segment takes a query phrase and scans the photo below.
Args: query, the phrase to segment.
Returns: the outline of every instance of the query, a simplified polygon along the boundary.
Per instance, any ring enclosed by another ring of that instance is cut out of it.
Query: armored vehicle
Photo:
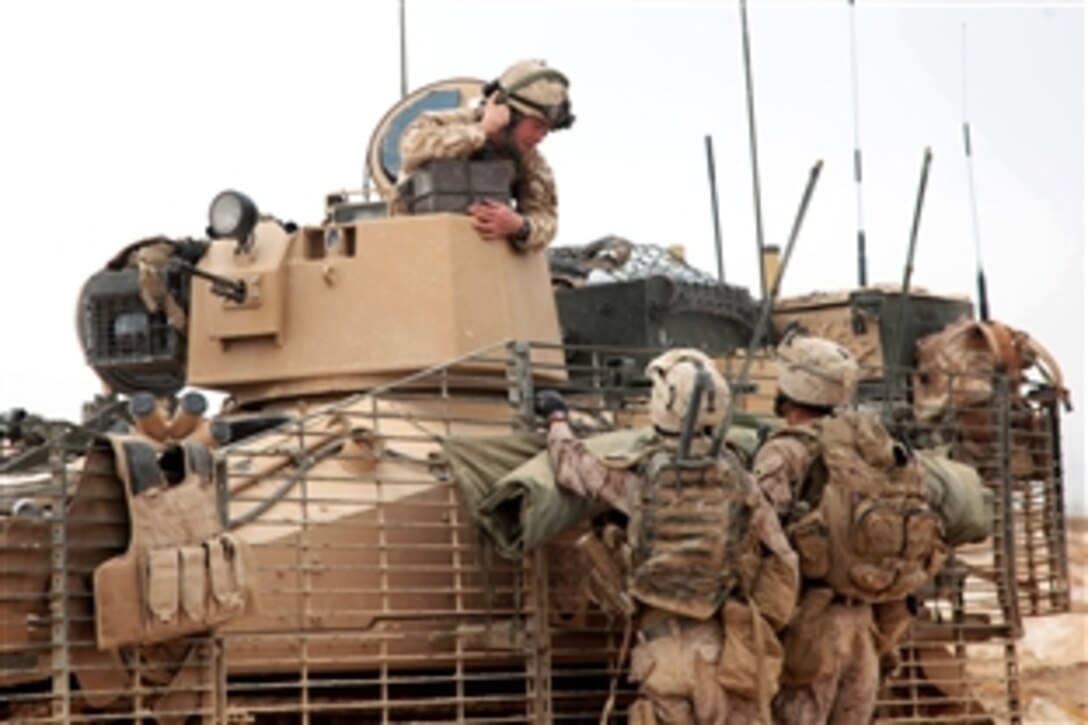
[[[11,455],[0,501],[0,713],[14,721],[323,722],[593,720],[611,694],[629,698],[620,655],[623,626],[604,614],[585,588],[572,543],[598,512],[557,492],[548,472],[532,401],[540,386],[564,390],[582,432],[606,432],[644,419],[647,390],[640,364],[666,345],[696,345],[713,354],[743,393],[744,422],[771,424],[772,379],[762,353],[748,382],[735,380],[759,312],[749,293],[702,278],[675,255],[654,251],[662,266],[622,271],[637,253],[573,284],[569,271],[623,245],[601,244],[549,256],[481,242],[460,209],[483,193],[503,196],[501,168],[428,169],[412,181],[407,213],[396,213],[399,132],[422,110],[474,104],[482,82],[458,79],[421,88],[393,108],[379,124],[368,149],[371,193],[328,194],[321,223],[300,226],[264,213],[244,194],[227,190],[212,200],[207,239],[150,238],[128,246],[89,279],[80,296],[77,327],[87,360],[108,387],[82,427],[40,422],[38,456]],[[1025,600],[1042,612],[1069,607],[1061,522],[1057,380],[1024,394],[1018,377],[970,403],[992,417],[994,465],[983,470],[995,497],[992,536],[970,545],[927,594],[915,630],[903,645],[903,666],[882,695],[881,718],[909,722],[941,714],[956,721],[1004,721],[1018,718],[1015,641]],[[923,297],[915,325],[872,375],[909,382],[915,342],[972,313],[967,302]],[[888,297],[864,289],[830,303],[865,340],[881,340]],[[1013,393],[1033,422],[1033,466],[1014,477],[1008,464]],[[950,444],[948,418],[907,414],[908,434]],[[1004,668],[997,674],[966,669],[969,651],[996,646]],[[823,333],[795,300],[776,304],[775,329],[796,322]],[[1020,370],[990,368],[986,373],[1007,381]],[[906,382],[889,395],[909,404]],[[203,390],[223,398],[214,414]],[[928,371],[967,378],[978,370]]]

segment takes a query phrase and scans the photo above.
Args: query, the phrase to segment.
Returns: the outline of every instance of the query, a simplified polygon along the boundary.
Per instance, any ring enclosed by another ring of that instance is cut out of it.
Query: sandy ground
[[[1088,723],[1088,518],[1070,519],[1067,526],[1070,576],[1072,589],[1072,613],[1025,619],[1025,634],[1018,651],[1021,675],[1021,692],[1026,723]]]

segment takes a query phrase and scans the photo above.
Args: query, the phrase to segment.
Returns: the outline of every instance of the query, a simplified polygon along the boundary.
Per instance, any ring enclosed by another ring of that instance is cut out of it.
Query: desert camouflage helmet
[[[499,92],[509,105],[523,114],[535,117],[547,123],[552,131],[569,128],[575,119],[570,110],[571,105],[568,93],[569,82],[565,75],[539,60],[524,60],[511,65],[497,80],[485,86],[485,95]]]
[[[714,428],[724,419],[730,400],[730,392],[727,384],[708,356],[698,350],[689,348],[679,348],[664,353],[649,363],[645,371],[652,383],[649,417],[656,428],[664,432],[680,434],[695,390],[698,374],[704,370],[709,376],[709,383],[704,392],[696,420],[697,429]]]
[[[834,407],[847,404],[852,401],[856,390],[859,368],[854,356],[845,348],[827,339],[791,334],[782,341],[777,350],[778,387],[781,392],[791,400],[808,405],[822,407]]]

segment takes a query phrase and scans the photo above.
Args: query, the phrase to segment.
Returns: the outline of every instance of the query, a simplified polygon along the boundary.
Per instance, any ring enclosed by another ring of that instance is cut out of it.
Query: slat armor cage
[[[76,482],[107,481],[113,474],[108,456],[87,456],[80,471],[71,470],[60,431],[51,439],[51,466],[35,479],[0,488],[4,587],[0,588],[0,719],[23,722],[199,721],[220,723],[459,722],[584,722],[597,720],[613,686],[617,694],[612,720],[620,723],[634,692],[618,659],[624,624],[603,614],[587,594],[573,547],[586,522],[511,561],[500,556],[480,532],[439,451],[443,435],[497,436],[533,429],[534,368],[530,345],[510,342],[479,353],[473,358],[505,370],[506,376],[459,374],[476,366],[442,366],[289,421],[276,430],[275,444],[263,436],[232,443],[216,452],[217,481],[230,525],[252,546],[262,597],[259,615],[204,636],[104,653],[95,648],[89,563],[124,546],[127,522],[110,514],[111,495],[102,485],[101,505],[80,510],[70,505]],[[994,430],[976,463],[995,496],[993,537],[959,548],[932,586],[919,594],[919,615],[899,650],[900,665],[880,690],[879,722],[1018,722],[1021,718],[1017,645],[1023,617],[1068,611],[1069,599],[1057,406],[1043,394],[1031,401],[1040,424],[1032,428],[1034,463],[1014,470],[1019,431],[1010,421],[1009,401],[997,400],[986,410]],[[648,390],[639,370],[621,364],[624,358],[646,359],[653,350],[578,349],[584,365],[560,385],[581,427],[605,430],[645,420]],[[773,397],[772,367],[762,358],[751,383],[756,400]],[[911,440],[957,444],[957,431],[905,426]],[[13,515],[16,502],[31,497],[39,515]],[[732,376],[740,367],[734,358],[722,367]]]

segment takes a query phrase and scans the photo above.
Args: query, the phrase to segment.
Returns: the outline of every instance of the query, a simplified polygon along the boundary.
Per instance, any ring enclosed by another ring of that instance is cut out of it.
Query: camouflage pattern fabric
[[[879,664],[872,632],[874,625],[871,605],[831,604],[825,616],[825,625],[830,631],[828,639],[833,644],[828,670],[810,683],[802,685],[783,684],[774,701],[773,709],[776,723],[795,725],[865,725],[871,722],[879,685]]]
[[[753,474],[758,484],[773,505],[779,517],[784,519],[790,514],[795,496],[800,492],[796,490],[804,480],[814,457],[809,446],[796,437],[790,436],[777,436],[767,441],[757,452],[753,465]]]
[[[832,592],[821,588],[813,590],[806,586],[802,604],[817,592],[827,593],[817,621],[801,607],[783,635],[786,646],[786,673],[807,672],[808,676],[791,678],[810,681],[799,682],[787,677],[774,700],[774,722],[804,725],[870,723],[873,714],[879,682],[879,662],[875,645],[872,604],[830,603]],[[756,455],[752,469],[758,484],[785,522],[792,517],[804,483],[817,454],[809,440],[801,438],[795,428],[792,433],[773,436]],[[802,652],[808,661],[796,661]]]
[[[777,674],[761,653],[755,657],[756,665],[769,673],[764,682],[745,682],[743,693],[723,687],[721,657],[723,634],[720,620],[702,622],[647,607],[640,618],[638,640],[632,651],[631,677],[640,683],[640,698],[628,712],[630,723],[708,723],[757,722],[762,709],[759,699],[745,695],[756,691],[763,695],[763,706],[768,705],[778,686]],[[548,434],[548,449],[557,484],[583,497],[602,502],[630,516],[645,480],[638,472],[642,457],[610,461],[599,459],[574,435],[567,421],[552,422]],[[782,626],[793,608],[799,584],[798,562],[772,508],[763,496],[755,496],[755,508],[750,523],[762,557],[761,573],[752,587],[751,600],[769,626],[768,639],[774,639],[773,631]],[[781,652],[777,640],[767,643],[766,653]]]
[[[642,479],[629,467],[607,465],[589,450],[585,443],[575,437],[567,421],[558,421],[551,425],[548,432],[547,446],[556,482],[561,486],[586,499],[603,503],[629,516]]]
[[[723,637],[722,624],[716,620],[704,622],[681,621],[674,618],[650,624],[647,629],[661,631],[649,637],[641,635],[631,654],[630,679],[639,683],[640,697],[628,708],[628,722],[634,725],[674,724],[679,725],[713,724],[742,725],[759,722],[760,712],[754,700],[730,692],[719,685],[716,664],[721,656]]]
[[[402,162],[401,178],[405,177],[431,159],[467,159],[483,152],[488,141],[479,122],[482,114],[481,109],[459,109],[454,111],[432,112],[422,114],[408,126],[401,140],[400,147]],[[531,232],[523,247],[527,250],[539,250],[548,246],[557,234],[557,196],[553,174],[545,159],[535,148],[521,155],[516,190],[517,211],[530,222]]]

